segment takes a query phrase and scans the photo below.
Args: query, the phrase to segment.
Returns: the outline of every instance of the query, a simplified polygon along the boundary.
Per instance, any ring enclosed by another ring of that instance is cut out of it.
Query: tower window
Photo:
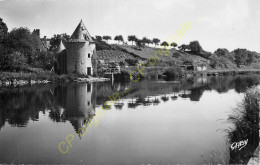
[[[90,53],[88,53],[88,58],[90,58]]]

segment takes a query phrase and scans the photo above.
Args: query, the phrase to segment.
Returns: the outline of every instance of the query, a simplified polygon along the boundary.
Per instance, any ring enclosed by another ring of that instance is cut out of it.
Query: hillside
[[[206,64],[207,69],[235,69],[240,68],[251,69],[255,68],[260,69],[260,53],[253,52],[254,54],[254,59],[250,65],[242,65],[238,67],[235,61],[235,55],[234,51],[222,56],[208,52],[204,51],[200,54],[195,54],[189,51],[181,51],[174,48],[168,50],[171,52],[166,56],[160,56],[159,52],[157,54],[159,58],[156,62],[156,67],[167,67],[175,65],[187,65]],[[148,63],[148,59],[156,54],[156,52],[160,51],[160,48],[148,47],[143,47],[139,50],[136,46],[124,45],[115,45],[117,44],[110,45],[102,41],[97,43],[97,55],[99,59],[110,61],[123,62],[127,65],[134,65],[126,62],[127,59],[135,60],[137,63],[141,61]]]
[[[135,56],[134,56],[128,53],[118,50],[100,50],[102,51],[97,51],[97,55],[98,59],[103,60],[114,61],[118,62],[123,61],[125,61],[125,59],[136,59],[140,60],[142,58]]]
[[[162,50],[159,48],[147,47],[141,48],[141,50],[136,49],[136,47],[135,46],[121,45],[117,45],[120,47],[127,50],[127,51],[138,55],[139,56],[148,60],[148,59],[156,54],[157,51],[158,57],[160,58],[160,61],[158,65],[163,65],[160,63],[164,63],[167,67],[167,64],[171,65],[172,64],[184,65],[188,63],[207,63],[210,62],[206,59],[200,56],[196,55],[192,55],[187,52],[182,52],[173,48],[169,50],[171,52],[166,56],[160,56],[160,53],[159,55],[158,51]]]
[[[116,44],[110,45],[101,41],[102,42],[97,42],[97,58],[101,60],[106,60],[110,61],[123,62],[127,59],[134,59],[138,61],[148,61],[148,59],[156,53],[156,52],[161,49],[157,48],[147,47],[141,48],[141,50],[137,50],[135,46],[121,45],[114,45]],[[167,56],[161,56],[158,54],[159,59],[161,60],[157,61],[156,65],[161,67],[166,66],[171,66],[174,64],[182,65],[188,62],[193,63],[204,63],[208,62],[208,60],[202,57],[195,55],[191,55],[185,52],[181,52],[177,50],[173,49],[171,49],[169,55]]]
[[[120,47],[121,46],[115,45],[110,45],[102,41],[98,41],[100,42],[96,42],[97,58],[97,59],[102,60],[112,61],[121,62],[121,61],[123,62],[127,59],[137,60],[138,61],[143,60],[145,59],[136,54],[131,52],[129,52],[125,49]]]

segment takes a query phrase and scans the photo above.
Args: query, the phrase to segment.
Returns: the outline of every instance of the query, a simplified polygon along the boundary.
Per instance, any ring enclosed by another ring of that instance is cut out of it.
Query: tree
[[[59,46],[60,42],[61,39],[63,42],[64,43],[70,39],[70,36],[65,33],[63,34],[57,34],[53,36],[50,40],[50,49],[51,51],[55,49]]]
[[[188,45],[183,44],[177,48],[181,49],[180,50],[185,52],[187,50],[185,49],[190,49],[190,46]]]
[[[161,43],[161,46],[164,46],[165,48],[169,46],[168,42],[165,41]]]
[[[257,61],[257,57],[258,57],[257,53],[255,52],[248,51],[248,57],[246,62],[248,63],[246,64],[250,64],[248,65],[252,64],[252,63]]]
[[[135,42],[136,42],[136,46],[140,49],[142,48],[140,47],[144,47],[144,44],[142,40],[137,39]]]
[[[133,46],[133,43],[133,42],[137,40],[137,37],[135,35],[131,35],[129,37],[128,35],[128,40],[130,43],[131,41]]]
[[[203,54],[202,52],[201,57],[208,59],[212,56],[212,53],[211,52],[203,51]]]
[[[96,36],[96,41],[99,41],[97,42],[102,41],[102,37],[100,36]]]
[[[174,48],[178,46],[177,43],[173,42],[172,41],[171,46],[175,47]]]
[[[246,63],[248,56],[248,51],[245,49],[236,49],[235,51],[234,49],[235,57],[235,62],[237,65],[246,64]]]
[[[7,35],[8,30],[7,26],[3,21],[1,17],[0,19],[0,45],[2,43],[3,39],[5,39]]]
[[[155,44],[156,47],[159,43],[161,41],[157,38],[153,38],[152,42]]]
[[[227,57],[229,53],[229,51],[225,48],[219,48],[213,53],[216,54],[218,56],[220,56]]]
[[[119,35],[115,36],[114,40],[118,41],[118,43],[119,45],[119,42],[123,42],[124,40],[122,35]]]
[[[144,46],[149,43],[148,42],[149,39],[145,37],[142,37],[144,38],[140,41],[144,44]]]
[[[201,46],[198,41],[191,41],[189,45],[190,49],[193,53],[197,53],[198,54],[202,53],[203,50]]]
[[[150,44],[154,43],[151,41],[153,40],[147,39],[147,43],[149,47],[149,43]]]
[[[150,43],[151,45],[152,41],[146,37],[143,37],[142,42],[144,45],[147,44],[148,44],[148,47]]]
[[[108,43],[108,40],[111,40],[111,36],[103,36],[103,39],[107,41]]]
[[[26,57],[29,64],[32,62],[33,55],[37,50],[36,44],[34,42],[33,34],[32,36],[28,28],[20,27],[22,28],[16,28],[11,31],[7,36],[5,40],[5,47],[13,52],[16,51],[22,54]]]

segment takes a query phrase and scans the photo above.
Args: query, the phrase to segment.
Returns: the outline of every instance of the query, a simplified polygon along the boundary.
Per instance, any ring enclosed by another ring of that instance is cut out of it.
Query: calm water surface
[[[227,141],[225,130],[231,126],[226,120],[232,109],[242,100],[243,93],[248,87],[260,84],[260,76],[253,75],[249,76],[215,77],[196,78],[182,81],[178,83],[173,81],[153,80],[147,80],[137,83],[113,83],[107,82],[87,84],[64,84],[57,86],[47,85],[9,89],[5,88],[0,89],[0,163],[49,163],[90,164],[189,164],[217,163],[228,164],[230,157],[230,145]],[[116,102],[98,118],[91,118],[98,110],[114,93],[120,93],[120,100]],[[87,120],[92,122],[87,127],[88,131],[84,136],[80,136],[84,127]],[[65,151],[67,146],[69,150],[66,154],[62,154],[58,148],[59,142],[67,142],[60,147]],[[65,138],[70,134],[74,137],[71,148]]]

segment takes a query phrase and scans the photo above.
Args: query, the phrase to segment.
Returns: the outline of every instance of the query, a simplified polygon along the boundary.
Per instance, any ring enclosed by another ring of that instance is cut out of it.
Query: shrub
[[[171,46],[176,47],[178,46],[177,43],[173,42],[172,41]]]
[[[186,49],[189,50],[190,50],[190,46],[188,45],[182,44],[182,45],[178,47],[180,51],[184,51],[185,53]]]
[[[245,92],[243,101],[239,104],[237,108],[233,110],[233,112],[228,118],[228,122],[234,125],[232,126],[234,127],[229,127],[229,129],[227,130],[229,143],[231,144],[235,142],[237,142],[241,140],[248,140],[248,143],[243,150],[231,150],[230,153],[230,164],[246,164],[251,157],[255,150],[259,144],[259,114],[260,90],[256,87],[252,87]]]
[[[126,59],[125,61],[131,66],[136,66],[137,62],[138,64],[138,59]]]
[[[212,55],[212,53],[210,52],[203,51],[203,54],[202,52],[200,56],[204,58],[209,59]]]
[[[96,41],[96,49],[97,51],[102,50],[113,50],[112,46],[103,41]]]
[[[161,43],[161,46],[168,47],[169,46],[168,42],[164,41]]]
[[[217,60],[213,59],[214,60],[210,60],[210,67],[211,67],[215,69],[217,68],[218,64]]]
[[[173,54],[173,58],[174,57],[176,58],[181,57],[181,53],[179,52],[174,52]]]
[[[229,53],[229,51],[225,48],[219,48],[213,53],[216,54],[218,56],[222,56],[227,57]]]
[[[141,49],[139,47],[135,46],[131,47],[135,50],[141,51]]]
[[[35,53],[32,64],[32,66],[39,68],[41,68],[49,70],[53,68],[55,60],[55,56],[54,53],[50,52],[39,52]]]
[[[165,76],[166,74],[167,78],[168,79],[174,79],[180,77],[182,74],[182,72],[180,68],[176,66],[174,66],[172,67],[167,69],[164,73]]]
[[[121,67],[125,66],[124,62],[122,61],[120,61],[119,64],[120,68]]]
[[[0,70],[1,70],[18,71],[25,68],[26,66],[27,68],[27,64],[26,62],[27,60],[23,54],[19,52],[15,51],[15,52],[8,54],[10,53],[5,53],[1,52],[3,53],[0,52]]]

